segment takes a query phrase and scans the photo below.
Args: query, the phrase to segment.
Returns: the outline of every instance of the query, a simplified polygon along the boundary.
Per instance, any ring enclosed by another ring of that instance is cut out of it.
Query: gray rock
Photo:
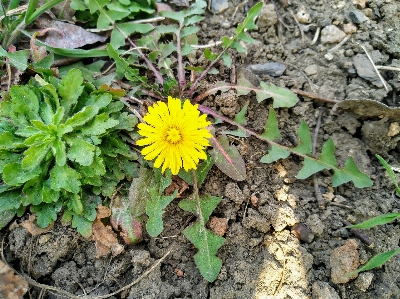
[[[330,286],[327,282],[317,281],[313,283],[312,288],[312,298],[315,299],[340,299],[339,295],[337,293],[334,288]]]
[[[321,30],[321,41],[323,44],[328,43],[337,43],[341,41],[346,35],[346,34],[337,27],[334,25],[330,25],[325,27]]]
[[[363,292],[367,292],[366,291],[369,287],[374,277],[374,274],[370,272],[362,272],[364,273],[360,273],[358,277],[355,281],[355,283],[354,283],[357,288]]]
[[[217,14],[221,13],[229,7],[229,5],[228,0],[212,0],[211,5],[211,9],[212,13]]]
[[[366,17],[362,11],[358,10],[352,10],[351,12],[350,10],[349,16],[352,22],[356,24],[360,24],[365,22],[369,20],[368,17]]]
[[[382,88],[383,84],[380,80],[378,75],[375,71],[372,64],[369,60],[367,56],[363,54],[357,54],[353,59],[355,69],[357,70],[357,74],[364,79],[368,80],[376,86]]]
[[[286,65],[282,63],[276,62],[266,62],[268,63],[260,64],[256,64],[248,66],[248,69],[252,71],[254,74],[259,75],[268,75],[273,77],[277,77],[282,75],[286,69]]]
[[[314,65],[310,65],[305,68],[304,71],[307,75],[313,75],[317,73],[318,69],[317,65],[313,64]]]
[[[268,4],[263,6],[259,16],[257,24],[259,28],[268,28],[274,26],[278,21],[274,6],[273,4]]]

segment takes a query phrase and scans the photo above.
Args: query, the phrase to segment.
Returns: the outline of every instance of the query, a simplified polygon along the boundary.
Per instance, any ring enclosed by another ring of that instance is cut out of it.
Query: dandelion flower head
[[[174,175],[178,174],[181,167],[187,171],[191,169],[196,169],[199,161],[207,159],[205,148],[210,145],[208,139],[212,136],[206,126],[211,124],[206,118],[205,114],[200,115],[197,105],[192,105],[189,100],[185,100],[182,106],[182,101],[176,98],[168,97],[168,105],[160,101],[149,107],[148,112],[143,118],[146,123],[142,123],[138,124],[139,134],[144,137],[136,142],[137,145],[144,146],[141,152],[146,160],[151,160],[155,159],[154,167],[160,168],[162,164],[162,173],[169,167]]]

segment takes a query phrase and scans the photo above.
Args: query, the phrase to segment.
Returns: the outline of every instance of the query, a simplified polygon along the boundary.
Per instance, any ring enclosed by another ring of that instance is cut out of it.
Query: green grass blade
[[[400,218],[400,213],[391,213],[387,214],[384,214],[370,219],[361,223],[355,225],[347,226],[347,228],[351,228],[364,229],[370,228],[378,225],[382,225],[390,222],[398,218]]]
[[[400,196],[400,189],[398,185],[397,180],[393,171],[391,167],[381,156],[376,154],[375,156],[381,163],[387,172],[392,181],[395,186],[396,191]]]
[[[396,255],[400,253],[400,248],[395,250],[389,251],[382,253],[376,255],[362,267],[358,269],[357,270],[347,274],[347,276],[351,276],[357,273],[369,270],[380,266],[387,262],[389,259]]]

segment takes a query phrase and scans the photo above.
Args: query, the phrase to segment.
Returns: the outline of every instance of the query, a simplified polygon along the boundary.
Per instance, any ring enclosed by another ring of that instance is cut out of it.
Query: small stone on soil
[[[357,274],[349,277],[345,274],[355,271],[359,265],[359,253],[357,249],[358,245],[355,239],[350,239],[342,246],[338,247],[331,251],[330,259],[331,273],[331,279],[333,283],[337,284],[342,283],[346,283],[353,279],[357,277]]]
[[[227,0],[212,0],[211,5],[211,10],[214,14],[218,14],[221,13],[226,10],[229,6],[229,4]]]
[[[268,63],[249,65],[248,67],[254,74],[259,75],[268,75],[273,77],[277,77],[282,75],[286,69],[286,65],[278,62],[266,62]]]
[[[354,282],[355,286],[363,292],[366,292],[369,287],[371,284],[374,277],[374,274],[370,272],[362,272],[364,273],[360,273],[358,277]]]
[[[346,34],[337,27],[334,25],[331,25],[327,26],[321,30],[321,43],[325,44],[326,43],[337,43],[341,41],[346,35]]]
[[[337,293],[334,288],[331,287],[327,282],[317,281],[315,282],[314,282],[312,286],[312,290],[313,298],[316,299],[340,299],[339,295]]]
[[[354,10],[349,13],[349,16],[353,23],[358,24],[364,23],[365,22],[369,20],[362,11],[358,10]]]

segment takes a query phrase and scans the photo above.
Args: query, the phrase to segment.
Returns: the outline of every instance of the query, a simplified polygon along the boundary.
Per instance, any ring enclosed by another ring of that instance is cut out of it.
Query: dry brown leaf
[[[5,299],[21,299],[28,289],[28,282],[19,275],[14,275],[14,271],[7,264],[0,260],[0,298]]]
[[[100,219],[109,217],[111,214],[111,209],[107,207],[100,204],[97,207],[97,214],[96,218]]]
[[[173,176],[172,181],[172,183],[164,190],[164,194],[168,196],[173,194],[176,191],[174,190],[178,190],[178,192],[176,196],[176,198],[181,198],[182,193],[185,191],[189,188],[189,186],[184,180],[177,176]]]
[[[47,44],[54,47],[60,48],[73,49],[82,47],[86,45],[91,44],[98,42],[104,42],[108,38],[87,31],[81,27],[71,24],[54,20],[50,20],[45,18],[39,18],[35,24],[40,28],[53,28],[54,30],[58,30],[58,32],[52,31],[48,32],[47,36],[43,41]],[[58,33],[62,31],[63,36]]]
[[[111,226],[106,226],[102,223],[100,219],[97,218],[94,222],[92,228],[96,246],[96,258],[109,254],[111,252],[114,257],[124,251],[124,247],[118,243],[117,235],[112,230]]]
[[[34,221],[36,218],[36,216],[34,215],[30,215],[28,220],[23,221],[20,225],[26,229],[31,235],[35,236],[39,235],[48,231],[54,226],[54,222],[47,227],[45,228],[41,228],[37,226],[34,222]]]

